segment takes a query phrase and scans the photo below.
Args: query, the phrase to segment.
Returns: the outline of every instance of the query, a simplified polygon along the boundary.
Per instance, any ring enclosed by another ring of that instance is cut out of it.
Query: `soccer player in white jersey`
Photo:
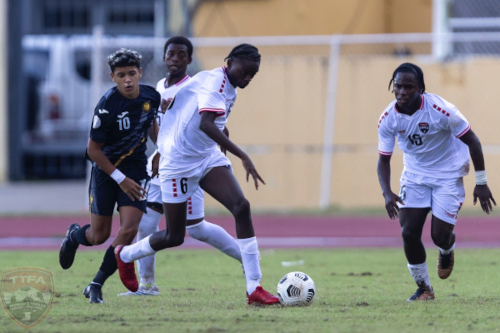
[[[157,116],[157,122],[161,125],[164,113],[178,91],[190,78],[187,72],[187,67],[192,61],[193,46],[188,38],[181,36],[173,36],[165,42],[163,59],[166,65],[167,73],[166,77],[158,81],[156,89],[161,95],[162,99],[161,109]],[[208,243],[241,263],[241,254],[238,244],[235,239],[219,226],[204,220],[204,194],[202,189],[198,188],[188,200],[187,213],[187,232],[193,238]],[[163,211],[160,183],[159,177],[153,175],[152,167],[154,157],[159,158],[155,151],[148,160],[148,172],[152,177],[148,193],[147,214],[144,214],[140,223],[136,239],[139,241],[157,231]],[[155,254],[138,260],[138,267],[140,279],[139,289],[135,292],[128,291],[117,296],[124,296],[159,295],[159,289],[155,282]],[[154,173],[157,174],[157,167]]]
[[[378,122],[379,144],[379,158],[377,170],[387,212],[391,219],[399,218],[409,270],[418,287],[417,291],[407,301],[430,300],[435,298],[433,289],[430,283],[426,261],[426,253],[421,240],[422,231],[428,212],[432,210],[431,233],[434,244],[439,247],[437,271],[439,277],[444,280],[451,274],[454,263],[455,235],[453,231],[459,211],[464,201],[465,195],[462,177],[469,173],[469,152],[475,169],[476,184],[473,195],[475,205],[478,199],[484,212],[489,214],[492,209],[492,202],[496,205],[487,183],[484,159],[480,142],[467,120],[454,105],[437,95],[426,93],[423,73],[419,66],[409,63],[403,63],[394,72],[388,88],[392,85],[395,98],[383,112]],[[396,139],[399,147],[404,153],[404,167],[400,181],[401,186],[399,196],[391,191],[390,178],[390,161]]]
[[[232,172],[230,161],[216,145],[228,150],[242,160],[247,176],[251,175],[257,190],[260,181],[265,184],[255,168],[249,156],[231,141],[222,132],[236,99],[236,88],[245,88],[259,70],[261,57],[254,45],[242,44],[235,47],[226,58],[227,66],[199,73],[188,81],[178,92],[166,112],[158,136],[158,146],[161,157],[159,169],[163,202],[167,217],[167,228],[152,235],[130,246],[121,246],[115,251],[121,280],[129,290],[136,291],[138,287],[133,262],[163,249],[181,245],[184,240],[186,228],[186,211],[188,198],[200,187],[222,204],[233,214],[236,224],[236,231],[246,279],[247,302],[267,305],[279,303],[279,299],[263,289],[260,285],[261,274],[257,241],[254,233],[249,204]]]

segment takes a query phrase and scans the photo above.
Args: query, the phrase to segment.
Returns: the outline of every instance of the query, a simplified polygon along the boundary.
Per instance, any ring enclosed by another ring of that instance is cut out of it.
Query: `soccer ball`
[[[281,304],[288,306],[309,306],[314,300],[316,293],[315,283],[308,275],[302,272],[290,272],[283,277],[279,282],[277,288],[277,293]]]

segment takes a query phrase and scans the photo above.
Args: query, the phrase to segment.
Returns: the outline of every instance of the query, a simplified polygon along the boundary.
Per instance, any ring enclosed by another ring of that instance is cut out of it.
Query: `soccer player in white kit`
[[[440,248],[437,266],[438,277],[445,280],[452,272],[454,261],[455,235],[453,231],[459,211],[464,201],[465,195],[462,178],[469,173],[469,152],[475,169],[476,183],[473,195],[475,205],[478,199],[484,212],[488,214],[492,209],[492,202],[496,205],[487,183],[485,167],[481,144],[467,120],[455,106],[439,96],[425,92],[423,73],[419,66],[409,63],[403,63],[394,72],[388,88],[393,84],[393,91],[396,98],[383,112],[378,122],[379,144],[379,157],[377,171],[385,202],[385,207],[391,219],[399,218],[409,270],[418,287],[417,291],[407,301],[430,300],[435,298],[428,274],[425,249],[421,240],[422,229],[428,212],[432,210],[431,233],[434,244]],[[404,167],[400,181],[401,186],[399,195],[392,192],[390,184],[390,161],[396,139],[399,147],[404,153]]]
[[[119,246],[115,252],[121,280],[129,290],[136,291],[138,287],[133,261],[152,254],[160,250],[181,245],[185,238],[187,200],[200,187],[222,204],[233,214],[236,224],[236,231],[245,274],[248,304],[254,303],[267,305],[279,303],[279,299],[263,289],[260,285],[261,274],[257,241],[254,233],[249,204],[231,170],[231,163],[216,145],[226,149],[242,160],[247,176],[251,175],[257,189],[260,182],[265,183],[257,172],[249,156],[231,141],[222,132],[236,99],[236,87],[244,89],[259,70],[261,57],[256,47],[248,44],[242,44],[235,47],[226,58],[227,66],[201,72],[189,80],[178,92],[166,112],[158,136],[158,146],[161,157],[159,169],[163,202],[167,217],[167,229],[156,233],[130,246]]]
[[[168,39],[165,44],[163,57],[167,70],[167,77],[157,81],[156,90],[161,94],[162,100],[161,108],[157,116],[157,121],[160,126],[164,113],[180,88],[189,80],[190,76],[186,73],[188,65],[192,62],[193,45],[185,36],[175,36]],[[235,239],[219,226],[204,220],[204,194],[202,189],[198,188],[188,200],[187,213],[187,232],[193,238],[208,243],[241,263],[241,255],[238,244]],[[148,201],[147,214],[143,215],[137,234],[137,240],[139,241],[157,231],[163,211],[160,183],[159,177],[153,175],[153,158],[161,156],[155,151],[148,160],[148,173],[152,177],[148,193]],[[138,260],[138,267],[140,279],[139,289],[135,292],[128,291],[117,296],[152,296],[159,295],[159,289],[155,282],[155,254]]]

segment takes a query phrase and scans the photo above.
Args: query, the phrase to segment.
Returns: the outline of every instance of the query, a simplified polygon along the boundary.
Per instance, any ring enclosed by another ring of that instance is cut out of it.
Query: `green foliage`
[[[500,315],[498,311],[500,297],[498,260],[500,253],[499,249],[456,249],[455,270],[448,280],[440,280],[436,273],[437,249],[428,249],[428,261],[430,276],[436,295],[436,301],[407,303],[406,299],[417,289],[410,277],[402,249],[344,249],[262,250],[263,288],[275,293],[278,281],[287,272],[297,270],[306,272],[314,279],[317,289],[317,296],[312,306],[303,308],[255,307],[246,305],[244,277],[239,263],[214,250],[165,250],[157,255],[157,281],[162,296],[154,297],[116,297],[117,294],[125,291],[116,274],[109,279],[103,290],[104,304],[92,305],[81,294],[84,287],[91,281],[100,265],[104,251],[79,251],[73,267],[65,272],[59,267],[57,252],[2,252],[2,269],[26,266],[39,267],[53,271],[57,295],[49,313],[31,332],[246,332],[411,332],[419,331],[438,332],[494,331],[500,327]],[[0,317],[0,332],[25,332],[4,312]],[[283,267],[280,262],[304,260],[303,266]]]

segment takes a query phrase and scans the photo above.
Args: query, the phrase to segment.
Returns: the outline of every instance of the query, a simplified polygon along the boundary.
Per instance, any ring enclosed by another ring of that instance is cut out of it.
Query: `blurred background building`
[[[232,47],[242,42],[255,43],[263,55],[261,70],[251,85],[240,94],[229,124],[231,138],[251,154],[257,167],[268,184],[255,193],[249,185],[243,187],[253,205],[265,209],[349,207],[379,207],[382,203],[375,168],[378,156],[376,123],[381,112],[393,98],[387,87],[393,71],[401,62],[413,61],[424,69],[427,91],[439,94],[458,106],[470,121],[482,141],[490,174],[500,167],[500,148],[496,134],[497,113],[495,96],[500,72],[500,2],[496,0],[352,0],[0,0],[0,11],[5,19],[0,42],[4,46],[0,56],[4,65],[0,73],[0,125],[3,129],[0,150],[0,182],[8,182],[68,179],[84,182],[86,175],[84,155],[93,109],[98,100],[112,85],[105,57],[117,48],[124,47],[135,49],[143,53],[144,83],[153,85],[165,75],[162,59],[163,44],[169,36],[180,34],[191,37],[195,46],[194,62],[190,67],[190,74],[221,65]],[[401,152],[393,157],[393,190],[397,190],[402,158]],[[490,176],[493,189],[500,188],[500,180]],[[241,168],[236,166],[235,171],[239,179],[244,179]]]

